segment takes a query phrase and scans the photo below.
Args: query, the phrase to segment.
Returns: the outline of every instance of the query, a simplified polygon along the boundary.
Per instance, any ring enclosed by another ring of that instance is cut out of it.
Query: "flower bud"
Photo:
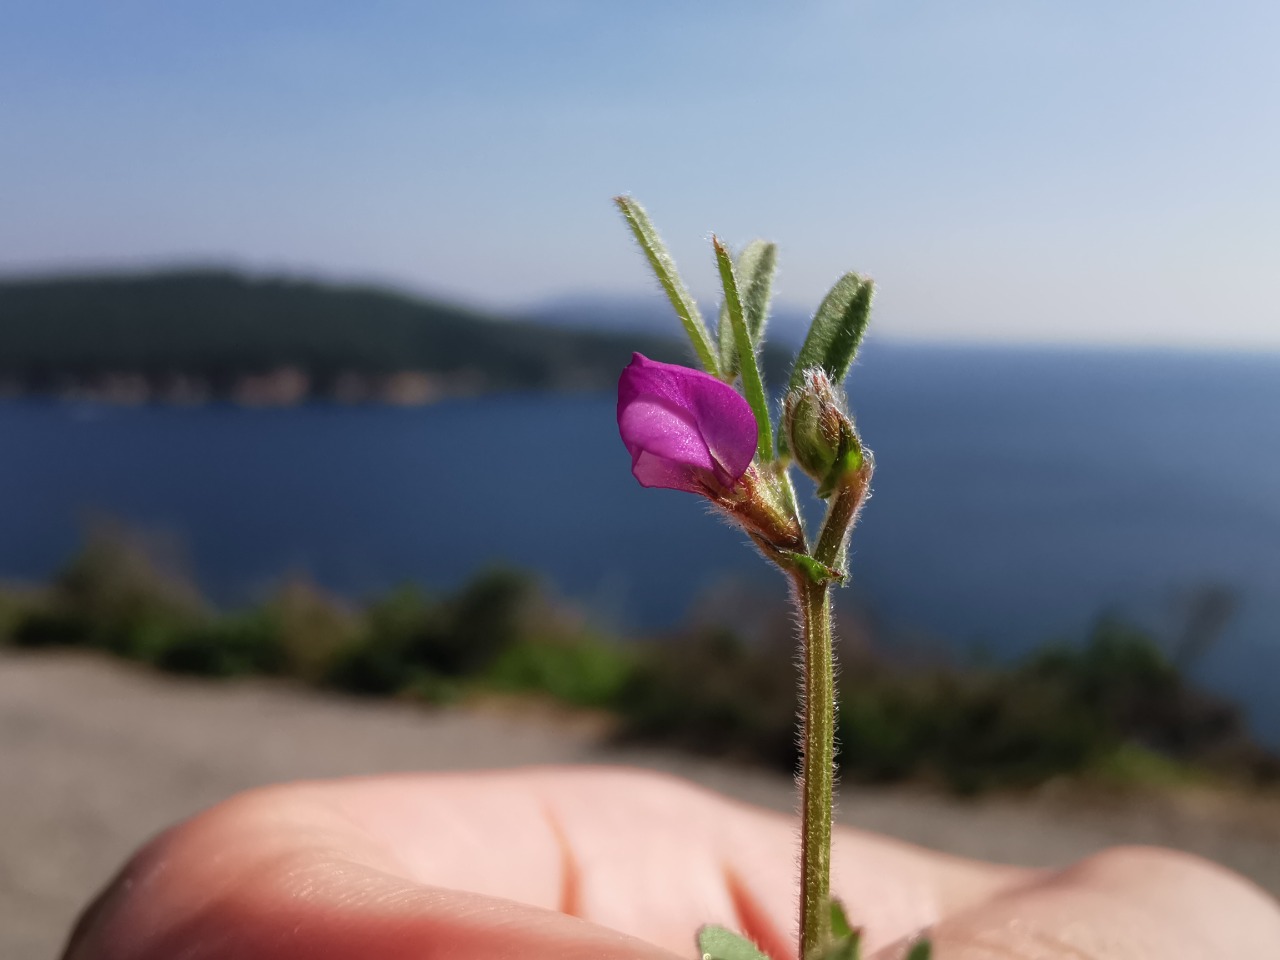
[[[784,405],[784,422],[790,449],[798,465],[818,483],[818,496],[826,498],[845,476],[861,468],[863,461],[862,447],[854,425],[825,372],[817,367],[804,370],[803,383],[787,395]]]

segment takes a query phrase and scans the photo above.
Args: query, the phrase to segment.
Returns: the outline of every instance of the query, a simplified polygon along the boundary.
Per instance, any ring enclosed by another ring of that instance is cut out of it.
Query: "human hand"
[[[711,921],[745,931],[778,960],[794,956],[796,824],[791,818],[741,805],[671,777],[620,769],[533,769],[477,774],[434,774],[284,785],[243,794],[169,831],[142,850],[89,908],[74,932],[66,960],[432,960],[588,960],[662,960],[693,956],[696,927]],[[1135,848],[1103,852],[1061,872],[1030,871],[966,861],[853,830],[839,830],[834,841],[832,885],[875,958],[898,957],[908,937],[929,925],[938,960],[1140,960],[1243,960],[1280,955],[1280,908],[1267,894],[1222,868],[1175,852]]]

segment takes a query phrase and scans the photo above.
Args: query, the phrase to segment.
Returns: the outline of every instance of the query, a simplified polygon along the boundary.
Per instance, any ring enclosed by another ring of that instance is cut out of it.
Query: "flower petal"
[[[709,474],[723,486],[730,486],[742,476],[756,453],[757,426],[747,401],[731,386],[707,374],[686,367],[653,361],[637,353],[619,380],[618,421],[621,437],[632,457],[633,473],[642,485],[698,492],[703,490],[702,475]]]

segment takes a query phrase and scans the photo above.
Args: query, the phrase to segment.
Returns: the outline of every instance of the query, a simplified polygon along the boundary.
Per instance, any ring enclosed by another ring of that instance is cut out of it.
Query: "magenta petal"
[[[632,458],[633,473],[643,486],[701,492],[707,475],[723,486],[733,486],[745,472],[756,452],[757,424],[747,401],[731,386],[707,374],[686,367],[653,361],[637,353],[620,378],[617,414],[620,434]]]

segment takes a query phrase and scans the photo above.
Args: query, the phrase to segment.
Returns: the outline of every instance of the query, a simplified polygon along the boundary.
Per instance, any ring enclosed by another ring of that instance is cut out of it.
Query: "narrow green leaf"
[[[758,349],[763,339],[772,292],[772,286],[777,264],[777,245],[757,239],[747,246],[738,258],[737,268],[744,313],[753,346]]]
[[[733,263],[727,248],[714,235],[712,239],[724,292],[724,301],[734,334],[734,340],[743,382],[743,392],[756,418],[758,429],[757,454],[762,462],[770,461],[774,454],[771,418],[755,352],[746,323]]]
[[[761,240],[756,240],[749,244],[738,257],[735,267],[744,316],[753,347],[758,351],[763,340],[777,259],[777,245]],[[717,331],[721,369],[727,381],[739,371],[736,344],[726,302],[722,303]]]
[[[906,960],[930,960],[932,953],[931,941],[924,939],[920,939],[912,945],[905,959]]]
[[[819,367],[825,370],[834,385],[842,383],[854,359],[869,320],[874,288],[873,283],[853,273],[848,273],[837,281],[818,309],[792,371],[790,388],[794,389],[802,383],[804,369]]]
[[[631,197],[617,196],[614,200],[644,253],[682,323],[702,366],[711,374],[719,376],[721,372],[706,326],[695,302],[680,278],[673,261],[643,208]]]
[[[702,960],[770,960],[751,941],[721,926],[707,925],[700,929],[697,936],[697,944]]]
[[[730,319],[727,301],[722,301],[720,308],[717,329],[717,338],[721,376],[727,382],[732,383],[737,377],[739,371],[738,366],[736,343],[734,337],[733,325]]]

